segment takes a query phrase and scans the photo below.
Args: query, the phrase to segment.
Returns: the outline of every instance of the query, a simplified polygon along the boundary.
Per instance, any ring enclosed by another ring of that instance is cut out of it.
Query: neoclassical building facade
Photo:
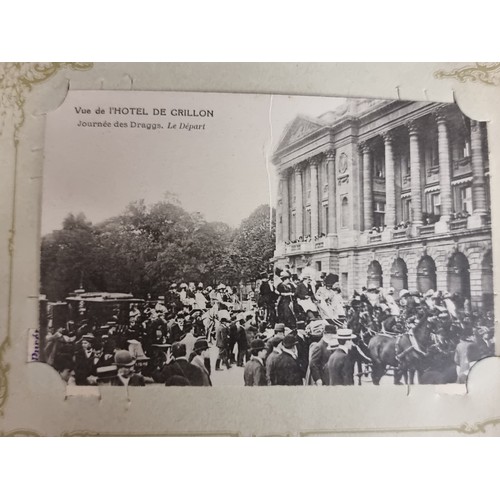
[[[488,145],[486,124],[467,118],[455,104],[351,99],[335,110],[314,118],[299,116],[287,127],[273,156],[273,160],[279,179],[276,213],[276,238],[275,265],[282,268],[287,263],[297,274],[308,264],[317,270],[337,274],[345,297],[364,286],[379,286],[424,291],[431,289],[456,292],[470,299],[474,307],[491,307],[493,299],[492,239],[491,234]]]

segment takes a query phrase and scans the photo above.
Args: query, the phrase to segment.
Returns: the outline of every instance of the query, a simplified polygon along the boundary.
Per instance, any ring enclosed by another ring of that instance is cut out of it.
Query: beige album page
[[[499,207],[500,63],[83,63],[1,63],[0,68],[0,160],[2,169],[0,227],[0,436],[273,436],[406,435],[471,436],[498,435],[500,426],[497,276]]]

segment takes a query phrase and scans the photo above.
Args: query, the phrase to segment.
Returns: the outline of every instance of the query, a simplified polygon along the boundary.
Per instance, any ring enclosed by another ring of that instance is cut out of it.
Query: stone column
[[[337,232],[336,196],[335,171],[335,150],[331,149],[327,153],[326,157],[327,161],[328,194],[328,234],[336,234]]]
[[[435,232],[440,233],[445,233],[449,230],[448,223],[452,209],[451,174],[451,164],[449,138],[446,117],[442,110],[438,110],[435,114],[437,123],[438,133],[439,171],[441,214],[440,220],[435,224]]]
[[[411,211],[412,233],[416,236],[418,233],[418,226],[422,226],[422,197],[421,174],[421,162],[419,138],[419,129],[417,124],[412,120],[406,123],[409,133],[410,167]]]
[[[302,174],[302,170],[300,166],[294,166],[295,176],[295,186],[296,208],[296,222],[295,235],[296,239],[303,236],[303,195]]]
[[[372,151],[371,147],[365,142],[360,143],[360,147],[363,157],[363,227],[366,232],[373,227],[373,178],[372,171],[373,173]]]
[[[385,223],[388,229],[392,230],[396,224],[396,206],[395,171],[393,148],[393,135],[390,131],[383,134],[385,149],[385,174],[386,194]]]
[[[318,158],[314,158],[310,160],[311,182],[311,237],[313,238],[318,235],[319,229],[318,199]]]
[[[482,146],[482,130],[479,122],[471,120],[471,156],[472,178],[472,188],[473,214],[476,219],[486,215],[487,211],[487,206],[485,180],[484,162]]]
[[[283,242],[283,194],[284,184],[282,176],[280,174],[279,180],[278,193],[276,211],[276,242],[277,246]]]
[[[282,190],[282,235],[283,241],[289,241],[290,237],[289,224],[290,211],[289,198],[288,171],[289,170],[284,170],[281,174]]]

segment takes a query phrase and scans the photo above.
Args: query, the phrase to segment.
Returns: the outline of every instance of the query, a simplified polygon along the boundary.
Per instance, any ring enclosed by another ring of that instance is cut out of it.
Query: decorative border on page
[[[434,78],[441,79],[452,78],[457,80],[462,83],[469,82],[479,82],[488,85],[500,85],[500,63],[474,63],[476,64],[464,66],[450,71],[443,70],[439,70],[434,73]]]

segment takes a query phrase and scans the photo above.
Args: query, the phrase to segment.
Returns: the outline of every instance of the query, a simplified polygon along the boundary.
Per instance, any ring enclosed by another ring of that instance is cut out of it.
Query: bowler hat
[[[135,364],[135,360],[129,351],[123,350],[118,350],[115,354],[114,359],[115,365],[118,366],[130,367],[134,365]]]
[[[200,351],[200,352],[204,350],[209,349],[209,346],[207,341],[206,338],[199,338],[195,341],[194,346],[194,351]]]
[[[293,335],[290,334],[285,336],[282,342],[284,347],[287,349],[289,349],[291,348],[298,343],[297,338]]]
[[[251,341],[250,348],[253,351],[258,351],[262,350],[266,348],[265,343],[262,339],[255,339]]]
[[[297,330],[304,330],[306,327],[306,323],[303,321],[298,321],[296,325]]]

